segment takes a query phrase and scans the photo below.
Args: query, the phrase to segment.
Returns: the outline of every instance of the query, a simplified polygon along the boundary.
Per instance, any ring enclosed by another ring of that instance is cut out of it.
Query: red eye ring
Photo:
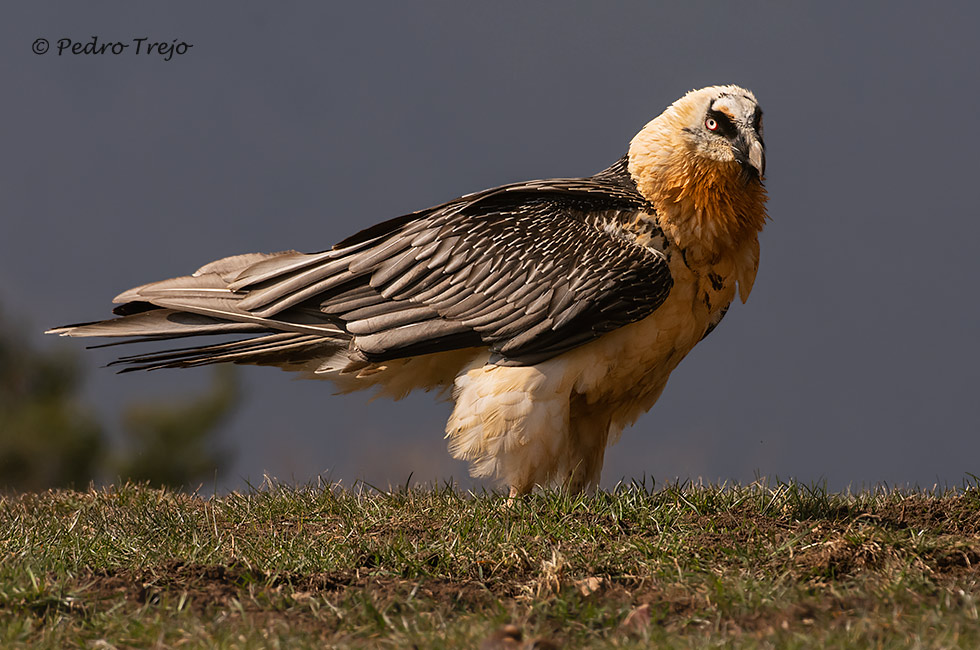
[[[712,131],[716,131],[718,128],[718,122],[714,119],[710,117],[706,119],[705,124],[706,128]]]

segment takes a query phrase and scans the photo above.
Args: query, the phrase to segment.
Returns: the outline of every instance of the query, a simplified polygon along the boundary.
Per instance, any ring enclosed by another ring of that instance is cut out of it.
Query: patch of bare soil
[[[280,599],[287,601],[308,600],[315,595],[335,600],[349,591],[368,593],[382,603],[405,599],[410,594],[417,598],[470,605],[487,605],[497,599],[484,585],[476,583],[457,583],[445,580],[412,581],[394,577],[362,576],[356,571],[332,573],[302,574],[287,573],[268,575],[240,566],[205,565],[174,562],[164,566],[144,569],[95,572],[78,579],[85,597],[97,601],[113,601],[121,598],[140,605],[159,602],[165,596],[180,599],[202,613],[225,607],[234,599],[246,610],[268,608],[268,603]]]
[[[173,562],[163,566],[134,570],[126,569],[93,572],[78,579],[86,597],[95,601],[124,599],[140,605],[159,602],[163,596],[172,594],[183,598],[186,603],[203,612],[213,605],[222,605],[259,585],[269,588],[274,588],[281,584],[288,583],[289,576],[269,578],[239,566],[203,565]],[[337,589],[340,585],[326,576],[316,578],[324,589]]]
[[[479,610],[499,601],[497,597],[479,583],[456,583],[445,580],[412,581],[395,577],[359,575],[358,571],[309,574],[288,573],[268,575],[237,565],[225,566],[173,562],[163,566],[131,570],[96,571],[81,575],[68,590],[75,594],[68,609],[58,602],[46,610],[57,609],[62,614],[84,617],[118,607],[121,601],[132,607],[161,604],[191,610],[203,618],[244,617],[253,625],[271,629],[287,624],[289,629],[328,641],[334,638],[341,626],[341,618],[333,613],[347,611],[351,596],[357,604],[366,595],[380,611],[390,607],[397,611],[410,599],[428,601],[446,609]]]
[[[975,494],[970,494],[939,498],[931,498],[926,496],[912,495],[896,503],[890,503],[874,514],[883,525],[918,530],[925,530],[941,534],[976,536],[980,534],[980,504]]]

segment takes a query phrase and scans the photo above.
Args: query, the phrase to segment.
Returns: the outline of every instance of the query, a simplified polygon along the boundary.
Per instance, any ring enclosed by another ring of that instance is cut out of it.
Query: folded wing
[[[275,364],[278,352],[286,363],[331,356],[330,369],[335,369],[335,352],[344,351],[350,369],[388,360],[469,347],[489,346],[495,364],[524,365],[540,362],[649,314],[664,301],[672,284],[665,257],[658,251],[643,247],[604,224],[624,224],[649,208],[631,188],[601,175],[589,178],[538,181],[495,188],[374,226],[322,253],[246,254],[212,262],[192,275],[138,287],[116,297],[118,319],[59,328],[52,332],[75,336],[121,336],[152,340],[204,334],[243,333],[259,335],[243,341],[123,358],[136,367],[164,367],[228,361]]]

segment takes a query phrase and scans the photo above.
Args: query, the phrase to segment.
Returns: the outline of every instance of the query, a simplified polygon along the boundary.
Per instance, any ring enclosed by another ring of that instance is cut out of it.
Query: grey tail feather
[[[119,372],[196,366],[224,362],[278,366],[288,370],[302,370],[316,361],[320,361],[346,349],[349,344],[349,337],[339,329],[335,333],[315,334],[276,331],[259,323],[240,323],[169,309],[151,309],[109,320],[71,325],[52,329],[48,333],[74,337],[109,337],[126,339],[89,347],[104,347],[130,343],[143,343],[165,341],[195,336],[238,334],[252,334],[249,338],[213,344],[172,349],[124,356],[109,364],[126,366]]]
[[[151,308],[146,310],[107,320],[67,325],[49,330],[45,333],[74,337],[118,337],[154,339],[165,339],[199,335],[268,331],[262,324],[234,322],[203,315],[179,311],[172,309]]]
[[[122,365],[121,373],[139,370],[152,370],[164,368],[181,368],[228,362],[243,364],[268,365],[276,366],[286,370],[305,370],[314,361],[318,361],[328,357],[347,347],[347,341],[314,335],[294,333],[274,333],[241,340],[196,347],[178,348],[142,354],[123,356],[108,366]]]

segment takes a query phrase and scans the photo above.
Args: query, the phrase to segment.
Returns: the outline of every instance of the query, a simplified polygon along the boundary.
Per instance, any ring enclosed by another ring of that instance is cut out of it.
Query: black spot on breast
[[[722,277],[716,273],[712,272],[707,275],[711,283],[712,287],[716,291],[721,290],[724,286],[724,281]]]

